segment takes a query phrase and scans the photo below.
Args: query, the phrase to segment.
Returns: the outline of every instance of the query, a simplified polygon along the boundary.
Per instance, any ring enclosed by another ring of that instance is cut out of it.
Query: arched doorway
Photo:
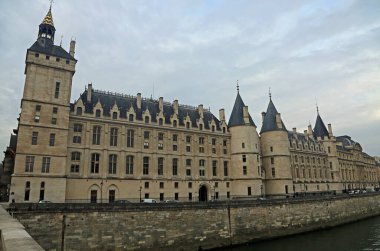
[[[202,185],[199,189],[199,201],[207,201],[208,199],[207,191],[207,187],[204,185]]]

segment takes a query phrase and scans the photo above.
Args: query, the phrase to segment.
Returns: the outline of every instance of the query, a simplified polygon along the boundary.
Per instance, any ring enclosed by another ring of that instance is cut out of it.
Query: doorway
[[[204,185],[202,185],[199,189],[199,201],[206,201],[208,200],[207,187]]]

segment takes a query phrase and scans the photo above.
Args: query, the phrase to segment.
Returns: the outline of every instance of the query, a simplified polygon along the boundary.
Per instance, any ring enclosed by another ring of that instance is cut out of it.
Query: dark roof
[[[320,137],[323,139],[324,137],[328,137],[329,135],[328,131],[322,119],[318,113],[314,129],[313,131],[313,135],[315,138]]]
[[[243,113],[243,108],[245,105],[239,93],[240,92],[238,92],[233,108],[231,114],[228,124],[228,127],[231,127],[240,125],[244,125],[246,124],[244,120]],[[253,121],[250,115],[249,116],[249,124],[253,126],[256,126]]]
[[[287,131],[287,130],[282,120],[281,119],[282,127],[283,128],[279,128],[277,125],[276,120],[276,115],[278,114],[277,110],[272,101],[272,99],[270,99],[270,101],[268,105],[267,111],[264,116],[263,123],[260,133],[271,131],[280,130]]]
[[[121,118],[127,118],[127,112],[132,106],[136,114],[136,120],[143,120],[143,114],[146,109],[148,109],[150,113],[152,122],[157,122],[157,116],[159,112],[159,102],[158,100],[142,98],[141,109],[137,109],[137,97],[126,95],[112,93],[94,90],[92,92],[92,99],[87,101],[87,95],[88,89],[83,92],[80,97],[85,107],[84,112],[87,113],[93,114],[95,106],[99,101],[103,109],[103,116],[111,116],[111,110],[115,103],[117,104]],[[192,127],[197,127],[197,121],[200,117],[197,107],[182,105],[178,105],[178,111],[179,125],[185,126],[184,120],[188,114],[189,115]],[[203,115],[204,129],[211,129],[209,124],[213,119],[215,122],[217,131],[221,131],[220,122],[208,109],[204,109]],[[163,107],[163,112],[165,119],[164,124],[171,124],[171,117],[174,113],[173,105],[168,102],[164,102]],[[74,111],[74,104],[71,104],[71,110]]]
[[[74,57],[73,57],[66,51],[60,46],[52,45],[48,44],[47,42],[45,46],[44,46],[37,41],[27,50],[43,53],[45,54],[68,59],[77,61],[76,60]]]
[[[361,145],[353,140],[352,140],[350,136],[344,135],[345,136],[340,136],[336,137],[336,139],[337,141],[342,143],[343,148],[350,149],[356,147],[358,148],[356,149],[362,150],[362,149]]]
[[[306,143],[309,147],[312,145],[316,146],[317,145],[322,145],[315,139],[307,136],[303,133],[301,133],[295,132],[295,133],[292,131],[288,131],[288,137],[290,145],[295,141],[297,145],[300,143],[302,143],[303,147]]]
[[[17,142],[17,135],[11,134],[9,146],[11,149],[16,150]]]

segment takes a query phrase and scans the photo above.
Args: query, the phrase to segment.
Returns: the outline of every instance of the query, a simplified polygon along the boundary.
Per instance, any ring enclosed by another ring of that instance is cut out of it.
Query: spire
[[[236,84],[237,90],[238,95],[239,93],[239,83],[237,79],[237,86]]]
[[[260,134],[264,132],[281,130],[285,131],[287,130],[281,118],[280,114],[277,110],[271,98],[271,94],[269,91],[269,95],[270,99],[266,113],[263,113],[263,124],[261,129]]]
[[[319,110],[317,116],[317,117],[313,132],[313,135],[315,138],[320,137],[323,139],[325,137],[329,137],[329,133],[322,119],[319,114]]]
[[[51,6],[52,2],[51,1],[50,7],[47,13],[42,22],[39,26],[38,40],[39,44],[43,47],[48,47],[54,45],[54,39],[55,29],[52,16],[51,10]]]
[[[50,3],[50,7],[47,14],[46,15],[42,22],[42,24],[50,25],[54,27],[53,19],[51,11],[52,4],[52,0]]]
[[[236,126],[241,125],[246,125],[244,118],[243,112],[245,105],[241,97],[239,92],[238,91],[237,95],[230,118],[228,123],[228,127]],[[256,126],[253,121],[250,115],[249,116],[249,124],[253,126]]]

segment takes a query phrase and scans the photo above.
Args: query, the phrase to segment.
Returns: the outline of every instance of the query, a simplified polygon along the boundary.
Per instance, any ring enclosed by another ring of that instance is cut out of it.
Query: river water
[[[317,231],[278,239],[253,243],[242,246],[225,248],[219,250],[244,251],[323,251],[380,251],[380,217],[376,217],[326,230]]]

